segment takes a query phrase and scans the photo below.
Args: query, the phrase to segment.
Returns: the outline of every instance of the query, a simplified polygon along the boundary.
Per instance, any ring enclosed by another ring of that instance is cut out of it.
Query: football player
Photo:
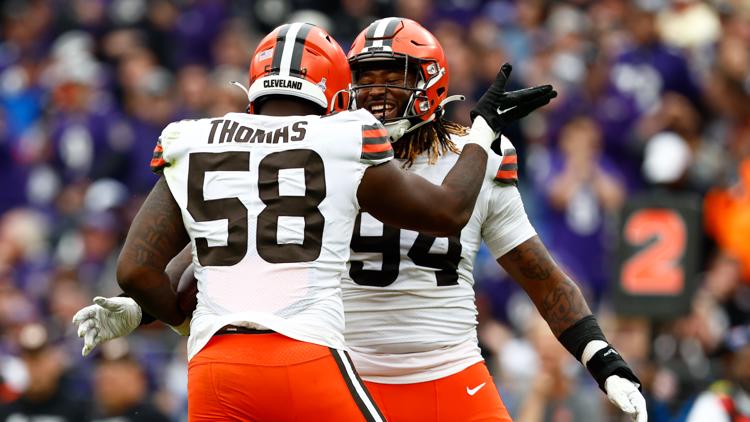
[[[478,348],[472,269],[482,239],[501,265],[525,290],[562,344],[588,369],[611,402],[640,422],[647,420],[645,401],[639,390],[641,382],[605,338],[576,284],[555,264],[530,223],[517,188],[517,155],[511,142],[503,136],[499,148],[500,156],[491,153],[488,163],[489,171],[468,224],[456,235],[437,238],[426,233],[396,228],[363,209],[355,221],[349,267],[342,284],[346,321],[345,337],[352,359],[378,405],[388,418],[395,421],[506,421],[510,419]],[[356,105],[370,110],[389,130],[397,162],[410,172],[438,182],[464,152],[467,129],[443,118],[444,106],[451,98],[447,96],[449,75],[443,48],[432,34],[416,22],[401,18],[386,18],[373,22],[356,37],[349,54]]]
[[[222,117],[172,123],[161,134],[151,166],[162,175],[133,221],[118,262],[117,275],[119,286],[145,311],[184,334],[189,330],[188,412],[190,420],[384,420],[360,380],[344,350],[344,318],[340,292],[340,274],[346,271],[351,235],[360,207],[386,223],[442,236],[458,232],[468,222],[484,177],[489,147],[506,125],[549,101],[555,94],[550,85],[508,94],[503,90],[510,70],[506,65],[475,109],[477,114],[460,158],[438,186],[397,167],[386,130],[367,110],[334,112],[346,107],[350,75],[345,54],[328,33],[310,24],[295,23],[280,26],[261,41],[250,64],[249,113],[230,113]],[[190,241],[199,300],[190,320],[180,308],[165,271],[166,265]],[[107,334],[96,322],[97,311],[84,310],[74,318],[87,343]]]

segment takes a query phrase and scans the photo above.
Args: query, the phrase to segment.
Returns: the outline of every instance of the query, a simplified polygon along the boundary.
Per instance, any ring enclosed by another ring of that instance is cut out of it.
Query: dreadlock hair
[[[403,168],[408,168],[412,166],[415,159],[424,151],[429,151],[428,156],[428,164],[434,164],[440,155],[444,154],[448,151],[459,153],[459,149],[451,139],[450,135],[456,135],[463,136],[468,133],[468,128],[460,124],[438,117],[434,120],[421,126],[413,131],[408,133],[393,144],[395,158],[406,160],[403,165]]]

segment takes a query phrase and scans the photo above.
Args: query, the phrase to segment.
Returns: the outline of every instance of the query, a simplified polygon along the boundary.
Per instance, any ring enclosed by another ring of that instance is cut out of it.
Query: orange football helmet
[[[413,128],[434,119],[441,109],[444,101],[447,97],[449,78],[447,63],[443,49],[440,43],[429,31],[413,20],[396,17],[390,17],[374,21],[357,36],[348,54],[350,66],[356,82],[359,65],[366,62],[390,60],[404,61],[405,72],[416,68],[417,78],[414,87],[402,86],[396,88],[412,90],[412,92],[402,116],[397,119],[408,119]],[[370,88],[377,85],[355,85],[353,88],[355,92],[359,89]],[[379,85],[388,88],[395,88],[393,85]]]
[[[326,110],[326,114],[347,109],[349,104],[349,91],[351,83],[351,75],[346,56],[339,44],[324,30],[311,24],[303,23],[292,23],[279,26],[261,40],[252,58],[249,70],[248,113],[255,113],[255,103],[261,98],[270,95],[288,95],[298,97],[312,102]]]

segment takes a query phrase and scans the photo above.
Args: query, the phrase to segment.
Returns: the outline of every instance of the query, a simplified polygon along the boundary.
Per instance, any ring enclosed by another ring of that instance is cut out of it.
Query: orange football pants
[[[209,421],[278,422],[303,421],[385,421],[356,373],[347,354],[343,351],[292,339],[277,333],[259,334],[229,334],[215,335],[205,347],[188,363],[188,417],[190,422]]]
[[[366,381],[367,387],[378,406],[389,421],[398,422],[510,422],[511,418],[503,403],[492,378],[484,362],[479,362],[460,372],[447,377],[431,381],[411,384],[385,384]]]

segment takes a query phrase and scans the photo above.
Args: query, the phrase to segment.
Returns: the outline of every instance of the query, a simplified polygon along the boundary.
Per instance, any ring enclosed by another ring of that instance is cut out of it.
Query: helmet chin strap
[[[335,105],[340,95],[347,95],[348,93],[347,103],[352,104],[353,99],[351,84],[347,88],[337,91],[332,97],[327,111],[330,113],[334,112]]]
[[[248,88],[247,88],[239,82],[237,81],[231,81],[230,84],[239,88],[247,95],[245,96],[249,98],[249,95]]]
[[[436,119],[436,116],[441,115],[446,105],[451,102],[458,101],[465,101],[465,95],[453,95],[445,98],[440,104],[434,113],[429,118],[414,125],[407,119],[402,119],[385,123],[384,124],[389,136],[391,143],[395,142],[408,133]]]
[[[395,142],[398,140],[406,133],[410,130],[411,122],[406,119],[400,119],[400,120],[384,123],[384,126],[388,134],[391,143]]]
[[[244,85],[237,81],[231,81],[230,84],[239,88],[244,92],[246,97],[249,101],[249,93],[248,88],[244,86]],[[249,102],[246,111],[248,113],[250,113],[250,105]]]
[[[436,111],[436,113],[440,112],[444,109],[447,104],[453,102],[458,101],[462,101],[466,100],[464,95],[457,94],[459,95],[452,95],[447,97],[441,102]]]

